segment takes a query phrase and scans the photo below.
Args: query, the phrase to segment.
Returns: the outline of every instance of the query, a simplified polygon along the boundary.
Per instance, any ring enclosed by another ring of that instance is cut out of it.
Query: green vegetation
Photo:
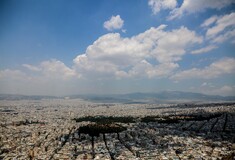
[[[142,118],[141,117],[141,122],[147,123],[152,122],[157,122],[157,119],[160,117],[154,116],[147,116]]]
[[[94,122],[101,124],[105,124],[118,123],[134,123],[136,122],[134,117],[129,117],[131,116],[125,117],[121,117],[105,116],[98,116],[94,117],[90,116],[85,116],[87,117],[76,118],[72,120],[75,120],[77,122],[81,122],[85,121]]]
[[[81,126],[79,129],[79,133],[89,134],[91,136],[97,136],[98,138],[99,134],[112,133],[118,133],[123,131],[127,128],[120,125],[114,124],[89,124],[85,126]]]
[[[141,118],[141,122],[147,123],[152,122],[165,123],[169,124],[170,123],[178,123],[179,121],[179,119],[170,117],[163,117],[165,118],[161,117],[163,118],[156,116],[147,116],[143,118]]]
[[[192,118],[189,118],[189,120],[194,121],[201,121],[205,120],[209,121],[211,119],[216,118],[222,116],[223,113],[218,113],[210,114],[212,113],[208,114],[198,115],[193,115],[189,116]]]
[[[179,123],[179,120],[177,119],[164,119],[162,120],[158,120],[158,123],[168,123],[166,124],[175,123]]]
[[[208,120],[219,117],[223,114],[222,113],[218,113],[210,114],[212,113],[207,114],[205,113],[203,114],[185,115],[178,115],[160,116],[148,116],[141,118],[133,117],[129,116],[123,117],[103,116],[94,116],[96,117],[89,116],[78,118],[72,119],[75,120],[77,122],[82,122],[86,121],[90,122],[94,122],[97,124],[102,124],[99,126],[104,125],[118,123],[134,123],[140,120],[140,122],[145,123],[154,122],[171,124],[169,123],[178,123],[182,120],[187,121],[199,121]]]
[[[202,121],[206,120],[209,121],[211,119],[219,117],[223,114],[221,113],[217,113],[211,114],[211,113],[209,114],[203,114],[187,115],[180,115],[164,116],[161,117],[157,116],[147,116],[143,118],[141,118],[141,122],[146,123],[152,122],[165,123],[169,124],[172,123],[178,123],[181,121],[179,120],[190,121]]]
[[[119,139],[119,132],[121,132],[127,129],[127,128],[117,124],[110,123],[106,124],[96,123],[94,124],[89,124],[85,126],[81,126],[79,129],[79,134],[84,133],[84,134],[88,134],[92,139],[91,138],[92,148],[92,152],[93,158],[95,158],[94,143],[94,139],[95,135],[97,137],[101,134],[103,134],[103,138],[106,146],[107,148],[107,141],[106,143],[105,133],[116,133]],[[111,159],[114,159],[112,156]]]
[[[83,126],[81,126],[78,130],[80,136],[81,133],[90,135],[91,136],[92,150],[92,154],[94,159],[95,157],[94,144],[94,137],[99,137],[97,136],[103,135],[103,138],[106,146],[108,145],[107,144],[105,136],[106,133],[116,133],[119,140],[120,140],[119,135],[119,133],[126,130],[128,128],[116,123],[134,123],[138,121],[145,123],[153,122],[170,124],[173,123],[178,123],[181,121],[198,121],[209,120],[213,118],[216,118],[222,115],[222,113],[213,113],[215,114],[207,113],[203,113],[205,114],[183,115],[178,115],[158,116],[148,116],[141,118],[133,117],[127,116],[129,117],[123,117],[103,116],[94,116],[96,117],[89,116],[78,118],[72,119],[78,122],[92,122],[87,125]],[[181,151],[177,151],[178,154]],[[115,159],[112,156],[111,159]]]

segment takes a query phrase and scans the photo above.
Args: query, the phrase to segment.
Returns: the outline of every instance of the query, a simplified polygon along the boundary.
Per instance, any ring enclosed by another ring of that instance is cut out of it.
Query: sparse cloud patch
[[[210,26],[216,22],[219,17],[217,16],[213,16],[209,18],[204,21],[201,25],[201,27],[205,27],[205,28]]]
[[[151,7],[153,15],[154,14],[156,14],[162,10],[169,9],[174,9],[177,5],[177,0],[149,0],[148,3],[149,6]]]
[[[28,64],[23,64],[22,66],[28,69],[29,70],[34,71],[38,71],[42,70],[38,67]]]
[[[217,0],[184,0],[181,6],[177,8],[175,8],[171,11],[169,16],[168,19],[171,20],[182,17],[182,16],[186,14],[190,14],[205,11],[207,9],[214,9],[218,10],[220,9],[228,6],[235,3],[235,1],[231,0],[223,0],[225,1]],[[210,22],[209,20],[208,23]],[[212,19],[211,20],[212,22]]]
[[[233,13],[225,15],[221,17],[215,19],[214,25],[207,29],[206,36],[206,37],[210,39],[213,38],[222,33],[222,34],[226,34],[226,32],[232,31],[233,30],[234,32],[235,26],[235,22],[232,20],[235,19],[235,12],[233,12]],[[207,20],[202,24],[207,23],[205,22],[209,20]],[[224,32],[225,30],[225,33]]]
[[[199,54],[206,53],[219,47],[215,46],[216,45],[208,45],[210,46],[206,46],[206,47],[191,51],[192,54]]]
[[[109,31],[117,30],[122,28],[124,24],[124,20],[121,19],[120,15],[116,15],[118,16],[113,16],[107,21],[105,21],[103,25],[104,27],[105,28]]]

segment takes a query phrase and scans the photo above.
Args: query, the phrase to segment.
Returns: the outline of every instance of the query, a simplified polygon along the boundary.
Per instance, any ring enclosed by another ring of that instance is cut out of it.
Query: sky
[[[235,0],[229,0],[141,0],[72,0],[68,1],[64,0],[0,0],[0,93],[34,95],[50,95],[61,96],[79,94],[114,94],[140,92],[177,91],[196,92],[212,95],[235,96]]]

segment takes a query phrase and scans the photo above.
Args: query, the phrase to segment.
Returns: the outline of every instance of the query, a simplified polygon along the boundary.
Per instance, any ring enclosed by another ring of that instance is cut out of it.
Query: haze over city
[[[6,1],[2,0],[0,6],[0,93],[35,95],[62,95],[85,94],[93,93],[98,94],[142,92],[177,91],[195,92],[216,95],[235,96],[235,58],[234,54],[235,48],[235,5],[233,0],[222,1],[218,0],[213,1],[173,0],[166,1],[148,0],[134,0],[126,1],[122,0],[78,1],[50,0],[34,1],[24,0],[20,1],[14,0]]]

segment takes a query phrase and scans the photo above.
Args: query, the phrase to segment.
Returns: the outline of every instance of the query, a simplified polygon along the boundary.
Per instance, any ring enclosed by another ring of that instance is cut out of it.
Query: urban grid
[[[56,99],[54,100],[36,100],[0,101],[1,134],[0,135],[0,158],[5,160],[12,159],[16,160],[21,159],[42,159],[62,159],[81,160],[85,159],[120,160],[145,160],[156,159],[163,160],[210,159],[214,160],[221,159],[233,160],[235,153],[235,103],[187,104],[128,104],[112,103],[108,104],[89,102],[79,99]],[[98,133],[94,137],[81,131],[81,127],[97,123],[83,117],[128,117],[132,121],[122,122],[115,122],[108,126],[116,125],[120,126],[124,129],[120,132],[106,133]]]

